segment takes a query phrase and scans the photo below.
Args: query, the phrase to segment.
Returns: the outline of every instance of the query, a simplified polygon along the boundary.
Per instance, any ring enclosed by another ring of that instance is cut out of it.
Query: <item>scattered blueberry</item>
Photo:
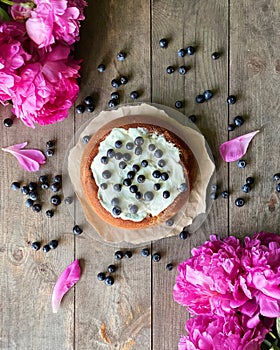
[[[279,194],[280,190],[280,183],[278,183],[276,187],[276,190]]]
[[[95,109],[94,105],[87,105],[85,108],[86,112],[91,113],[95,110]]]
[[[195,123],[197,119],[195,115],[191,115],[187,118],[192,122]]]
[[[42,208],[41,204],[37,203],[35,204],[33,204],[32,208],[33,212],[39,213],[40,212]]]
[[[178,110],[179,109],[183,107],[183,102],[178,100],[175,102],[175,106]]]
[[[48,245],[44,245],[42,249],[44,253],[46,253],[50,251],[51,249],[49,245],[47,244]]]
[[[235,124],[229,124],[227,130],[229,131],[233,131],[235,128]]]
[[[160,178],[161,176],[161,172],[159,170],[155,170],[154,172],[153,170],[152,176],[155,178]]]
[[[34,200],[33,200],[29,198],[28,198],[25,203],[26,207],[28,207],[29,208],[33,206],[34,202]]]
[[[84,103],[87,105],[92,105],[94,102],[93,97],[89,95],[90,96],[86,96],[84,99]]]
[[[107,267],[107,271],[110,273],[114,273],[116,270],[116,265],[112,264]]]
[[[161,258],[161,255],[158,253],[154,253],[152,256],[152,261],[155,262],[159,262]]]
[[[172,66],[168,66],[166,69],[167,74],[171,74],[175,72],[175,68]]]
[[[179,236],[179,238],[183,240],[187,239],[189,235],[188,231],[187,231],[183,229],[180,233]]]
[[[215,200],[219,197],[218,196],[217,192],[211,192],[210,195],[210,199]]]
[[[118,88],[120,87],[120,83],[121,84],[119,80],[115,79],[114,78],[111,82],[111,86],[117,89]]]
[[[78,105],[77,105],[75,109],[77,114],[83,114],[85,112],[85,108],[84,105],[80,104]]]
[[[140,166],[137,164],[133,164],[132,169],[134,172],[138,172],[140,170]]]
[[[229,192],[227,191],[222,191],[221,196],[223,197],[221,198],[228,199],[229,197]]]
[[[29,190],[28,186],[25,185],[21,187],[21,190],[22,194],[27,195],[28,195],[30,191]]]
[[[119,163],[119,168],[121,169],[125,169],[127,165],[126,162],[122,161]]]
[[[34,201],[36,201],[38,198],[38,193],[35,191],[30,191],[29,196],[30,199]]]
[[[124,85],[128,83],[128,78],[125,76],[121,76],[120,78],[120,82],[123,86]]]
[[[138,188],[137,185],[131,185],[129,188],[130,192],[133,193],[137,193],[138,192]]]
[[[204,95],[198,94],[200,95],[197,95],[195,99],[197,103],[203,103],[205,100]]]
[[[250,185],[252,185],[254,182],[254,178],[252,177],[247,177],[246,179],[246,183]]]
[[[211,99],[213,96],[214,95],[212,91],[210,90],[206,90],[205,92],[204,90],[203,96],[204,94],[204,98],[206,101]]]
[[[89,144],[90,136],[88,135],[84,135],[86,136],[83,136],[82,141],[84,145],[85,143],[85,146],[88,142]]]
[[[108,103],[108,107],[111,108],[116,108],[119,103],[119,101],[115,99],[116,100],[109,100]]]
[[[124,61],[126,57],[126,54],[123,52],[119,52],[117,55],[117,60],[120,61]]]
[[[20,183],[16,181],[14,181],[13,183],[12,181],[11,188],[12,190],[16,190],[20,189]]]
[[[247,183],[243,185],[242,188],[242,192],[247,193],[251,190],[251,188],[250,184]]]
[[[52,185],[51,183],[51,190],[54,192],[58,192],[61,188],[61,184],[56,182],[55,181]]]
[[[120,184],[115,184],[114,183],[113,188],[116,192],[120,192],[122,187],[122,185]]]
[[[275,175],[274,173],[273,180],[275,181],[279,181],[280,179],[280,173],[276,173]]]
[[[100,73],[104,72],[106,68],[104,64],[99,64],[97,68]]]
[[[212,60],[217,60],[220,56],[221,55],[217,52],[213,52],[211,55]]]
[[[239,160],[237,164],[239,168],[245,168],[246,166],[246,161],[244,160]]]
[[[166,225],[170,227],[174,225],[174,220],[175,219],[172,218],[168,219],[165,223]]]
[[[114,100],[119,100],[120,98],[120,94],[116,91],[114,92],[112,92],[111,95],[111,99]]]
[[[235,126],[239,127],[244,124],[244,120],[243,117],[239,116],[235,116],[237,117],[234,117],[234,122]]]
[[[238,207],[240,207],[244,206],[245,202],[243,198],[237,198],[235,201],[235,205]]]
[[[48,179],[46,175],[41,175],[39,178],[39,182],[42,183],[46,182]]]
[[[236,103],[236,99],[237,100],[235,95],[230,95],[229,97],[228,95],[227,102],[229,105],[232,105]]]
[[[41,245],[41,243],[37,241],[36,241],[32,243],[31,244],[31,248],[36,251],[38,251],[40,249]]]
[[[105,273],[101,272],[97,274],[97,279],[100,281],[104,281],[106,277]]]
[[[125,178],[123,181],[123,185],[128,187],[129,186],[131,185],[131,179]]]
[[[46,156],[48,157],[52,157],[54,154],[54,150],[52,149],[47,149],[46,152]]]
[[[166,268],[167,271],[171,271],[173,268],[173,264],[172,263],[168,263],[165,268]]]
[[[123,257],[123,252],[121,251],[116,251],[114,254],[114,258],[118,260],[121,260]]]
[[[182,48],[183,49],[179,49],[178,52],[178,57],[183,57],[187,54],[187,50]]]
[[[141,255],[144,257],[148,257],[150,253],[148,248],[143,248],[141,252]]]
[[[13,120],[11,118],[8,118],[4,119],[4,126],[7,127],[11,127],[13,124]]]
[[[52,195],[54,196],[51,196],[50,201],[50,203],[56,206],[60,205],[61,204],[61,200],[60,196],[56,195]]]
[[[168,40],[164,38],[162,38],[161,40],[160,38],[159,45],[161,48],[167,48],[168,46]]]
[[[46,181],[46,182],[41,183],[41,188],[45,190],[49,188],[49,182]]]
[[[75,225],[72,230],[74,235],[80,235],[83,231],[83,230],[79,225]]]
[[[109,179],[111,176],[111,172],[108,170],[106,170],[102,172],[102,177],[105,179]]]
[[[137,178],[137,182],[140,183],[144,183],[146,178],[145,177],[145,176],[141,174],[141,176],[140,174]]]
[[[114,283],[114,278],[111,276],[106,276],[104,280],[105,285],[110,286],[112,286]]]
[[[195,48],[192,46],[188,46],[186,50],[187,50],[187,54],[189,55],[193,55],[195,52]]]
[[[181,75],[185,75],[187,73],[187,69],[186,66],[180,66],[178,69],[179,74]]]
[[[46,143],[46,148],[53,148],[55,145],[55,141],[53,140],[48,140]]]
[[[162,173],[161,174],[161,178],[163,181],[167,181],[169,177],[168,173],[164,172]]]
[[[128,258],[128,259],[132,257],[132,252],[130,251],[126,251],[124,254],[124,258]]]
[[[139,93],[136,91],[132,91],[130,94],[130,98],[134,100],[139,98]]]
[[[148,165],[148,161],[146,160],[142,160],[141,165],[143,167],[147,167]]]
[[[218,186],[216,184],[212,184],[211,187],[211,189],[213,192],[218,190]]]
[[[146,192],[145,192],[143,197],[145,201],[149,201],[153,200],[154,196],[153,192],[149,191],[148,191]]]
[[[113,149],[109,149],[108,151],[107,149],[107,157],[112,158],[115,156],[115,151]]]
[[[52,249],[56,249],[58,246],[58,240],[51,240],[49,243],[49,247]]]
[[[48,218],[50,218],[54,216],[54,211],[51,209],[50,209],[45,212],[45,213]]]
[[[62,175],[55,175],[54,178],[54,182],[57,183],[62,183]]]
[[[135,194],[135,198],[138,200],[142,199],[143,196],[141,192],[139,191]]]
[[[30,182],[28,185],[29,191],[35,191],[37,188],[37,183],[33,182]]]

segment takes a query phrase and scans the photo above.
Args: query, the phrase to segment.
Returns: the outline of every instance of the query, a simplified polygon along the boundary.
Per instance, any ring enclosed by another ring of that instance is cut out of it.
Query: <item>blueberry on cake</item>
[[[197,170],[197,163],[189,147],[172,132],[162,127],[146,123],[129,123],[128,119],[124,119],[124,124],[115,126],[113,122],[107,124],[97,131],[85,148],[81,163],[81,180],[84,197],[98,216],[108,223],[121,228],[134,229],[146,228],[164,222],[176,214],[186,202],[194,182]]]

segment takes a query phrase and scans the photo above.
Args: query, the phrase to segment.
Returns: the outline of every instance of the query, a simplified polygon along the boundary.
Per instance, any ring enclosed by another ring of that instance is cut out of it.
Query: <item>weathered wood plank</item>
[[[152,31],[153,45],[152,55],[153,59],[152,74],[153,87],[152,92],[152,100],[173,107],[176,100],[184,100],[184,106],[182,111],[186,116],[197,115],[197,125],[205,136],[216,159],[217,175],[213,183],[219,186],[219,193],[227,188],[227,166],[220,161],[218,150],[219,144],[227,139],[227,106],[225,102],[227,93],[227,39],[227,6],[226,2],[208,1],[192,1],[153,1]],[[190,249],[206,240],[210,233],[218,233],[222,235],[227,235],[227,218],[228,202],[220,196],[213,205],[209,216],[205,224],[185,241],[180,240],[178,236],[153,243],[153,250],[161,252],[163,256],[162,262],[153,265],[153,349],[175,349],[180,338],[184,332],[184,326],[188,316],[184,308],[173,301],[172,290],[175,283],[176,265],[190,256]],[[184,63],[189,69],[184,78],[176,72],[171,75],[167,75],[165,70],[168,65],[180,66]],[[212,89],[215,95],[213,99],[200,105],[195,102],[195,96],[202,93],[208,89]],[[177,57],[177,50],[190,45],[196,47],[196,52],[193,56]],[[168,48],[164,50],[160,49],[158,43],[162,36],[171,39]],[[211,60],[211,54],[215,51],[221,52],[221,58],[216,61]],[[170,262],[174,264],[174,269],[170,272],[165,271],[165,265]]]
[[[18,191],[11,191],[10,186],[13,181],[19,181],[23,184],[27,184],[31,181],[38,181],[38,175],[48,174],[51,182],[52,175],[62,174],[62,164],[69,139],[73,133],[73,119],[71,115],[67,121],[50,126],[38,127],[34,130],[23,125],[20,120],[15,120],[12,128],[6,128],[1,124],[1,148],[17,143],[29,141],[28,147],[45,150],[45,145],[48,140],[52,139],[56,140],[56,151],[54,156],[48,160],[38,173],[27,173],[21,168],[14,157],[7,153],[1,152],[0,162],[1,190],[0,210],[1,216],[0,270],[1,288],[0,307],[1,311],[0,340],[0,348],[5,350],[30,348],[35,349],[49,349],[53,348],[72,349],[74,332],[73,291],[69,293],[58,315],[52,314],[51,303],[51,295],[54,284],[62,271],[74,258],[73,244],[74,240],[71,233],[73,223],[66,206],[62,204],[57,209],[53,218],[46,218],[45,210],[52,208],[49,199],[52,194],[51,190],[39,191],[42,204],[42,212],[37,214],[25,206],[26,197]],[[59,248],[46,254],[41,251],[35,252],[30,247],[31,242],[38,240],[43,244],[47,244],[52,239],[59,239]],[[11,114],[9,108],[1,108],[1,116],[8,118]]]
[[[231,120],[236,115],[244,115],[245,122],[243,126],[235,130],[230,136],[233,137],[259,129],[262,131],[254,138],[244,158],[248,165],[243,169],[238,168],[236,162],[230,165],[230,183],[232,194],[230,204],[230,232],[242,236],[258,231],[263,230],[279,232],[280,219],[279,214],[280,203],[279,196],[275,190],[276,184],[273,180],[273,174],[280,171],[279,152],[279,101],[278,92],[280,87],[279,76],[280,71],[279,66],[280,47],[279,42],[279,14],[280,6],[279,1],[248,1],[242,2],[232,1],[230,11],[230,38],[231,42],[230,57],[230,92],[238,96],[237,104],[230,106],[230,116]],[[242,193],[241,188],[248,176],[253,176],[255,181],[249,194]],[[245,207],[237,208],[234,204],[234,200],[238,197],[243,197],[246,202]]]
[[[77,349],[151,349],[151,323],[150,319],[151,307],[151,288],[150,259],[141,258],[141,248],[133,249],[133,255],[131,259],[124,259],[118,262],[114,261],[114,253],[118,248],[95,240],[86,229],[82,236],[76,239],[76,257],[82,259],[84,263],[82,280],[76,285],[76,306],[75,310],[76,318],[75,345]],[[125,74],[129,80],[127,84],[119,88],[121,103],[132,102],[129,96],[131,91],[136,90],[140,92],[139,101],[146,101],[150,99],[150,32],[150,1],[120,1],[89,2],[86,14],[87,19],[82,29],[82,38],[78,51],[83,60],[83,71],[81,81],[81,92],[77,104],[87,95],[92,94],[96,99],[96,112],[106,108],[112,91],[111,80]],[[114,286],[108,287],[102,282],[97,281],[96,275],[100,272],[106,272],[107,266],[116,262],[117,268]],[[76,116],[76,129],[90,117],[87,113],[82,116]],[[124,51],[128,57],[122,62],[116,60],[118,51]],[[106,70],[102,73],[97,72],[97,66],[102,63],[106,64]],[[76,210],[76,221],[80,213]]]

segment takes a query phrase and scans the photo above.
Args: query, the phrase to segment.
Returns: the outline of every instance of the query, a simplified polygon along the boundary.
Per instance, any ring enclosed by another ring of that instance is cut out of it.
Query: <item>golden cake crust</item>
[[[175,135],[174,133],[163,127],[147,123],[141,123],[142,116],[138,116],[120,118],[108,123],[99,129],[91,138],[84,151],[81,162],[80,169],[80,178],[84,197],[94,212],[106,222],[117,227],[129,229],[141,229],[165,222],[179,211],[188,199],[189,193],[194,183],[198,168],[196,160],[192,152],[185,142]],[[98,153],[99,145],[113,129],[117,127],[125,129],[134,128],[145,128],[150,132],[164,135],[165,139],[175,145],[180,150],[180,158],[184,173],[188,183],[188,190],[179,194],[171,204],[157,216],[149,216],[138,222],[130,220],[124,220],[118,217],[117,218],[110,214],[102,205],[98,197],[98,187],[95,181],[90,167],[94,158]]]

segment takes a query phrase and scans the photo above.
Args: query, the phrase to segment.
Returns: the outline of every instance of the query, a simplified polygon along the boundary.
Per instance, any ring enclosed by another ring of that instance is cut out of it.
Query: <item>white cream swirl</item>
[[[182,191],[186,189],[186,181],[183,168],[180,162],[180,153],[177,147],[173,143],[169,142],[165,139],[164,135],[150,132],[147,129],[138,127],[126,129],[120,128],[114,128],[100,144],[98,152],[91,165],[91,169],[96,183],[99,188],[98,195],[101,204],[109,213],[115,217],[119,217],[124,220],[128,220],[139,222],[148,216],[156,216],[166,209]],[[123,185],[123,180],[128,178],[127,173],[133,171],[133,165],[137,165],[141,168],[133,174],[135,174],[129,186]],[[131,192],[131,185],[138,186],[136,191],[141,193],[142,199],[135,199],[135,193]],[[152,175],[155,170],[159,171],[162,177],[157,178]],[[116,154],[112,158],[108,157],[108,150],[113,150],[113,154]],[[144,175],[144,182],[138,182],[138,175]],[[154,190],[154,184],[160,184],[160,190]],[[116,184],[121,184],[121,190],[116,192]],[[141,165],[144,160],[149,164],[146,167]],[[159,166],[157,162],[162,162],[165,166]],[[115,141],[121,141],[118,146]],[[141,154],[134,153],[140,150]],[[149,196],[154,197],[149,201]],[[122,164],[125,168],[121,169]],[[139,145],[136,144],[138,139]]]

